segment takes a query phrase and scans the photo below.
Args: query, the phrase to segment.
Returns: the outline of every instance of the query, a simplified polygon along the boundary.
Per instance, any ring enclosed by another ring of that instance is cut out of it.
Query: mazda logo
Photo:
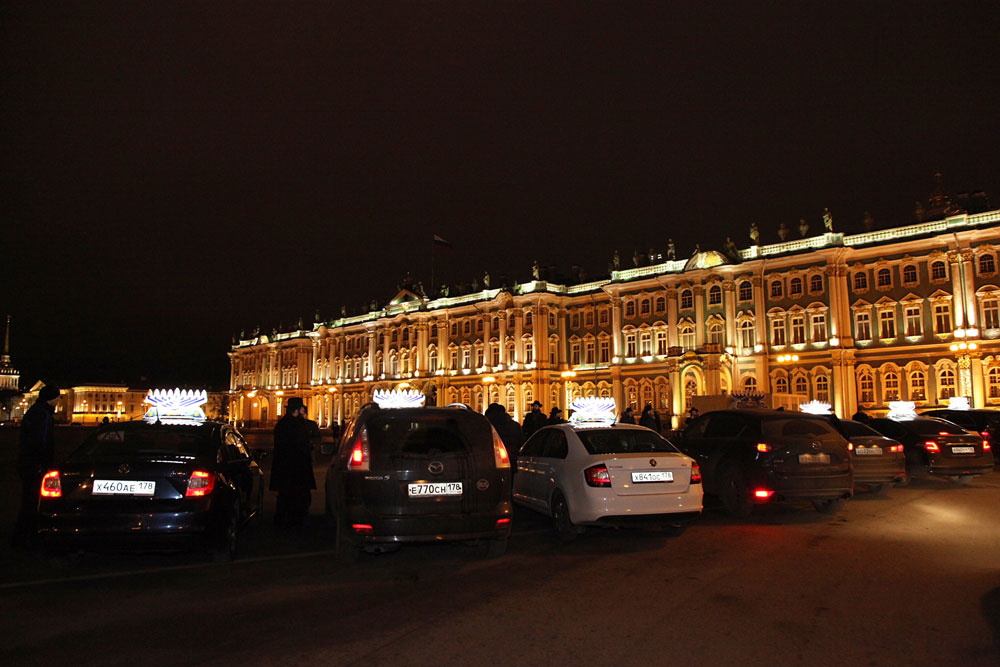
[[[650,458],[649,463],[651,467],[655,467],[657,465],[657,461],[655,459],[651,459]]]
[[[127,464],[121,464],[118,468],[119,473],[124,475],[129,473],[131,469],[129,465]]]
[[[817,441],[815,441],[811,444],[813,449],[818,451],[821,447],[821,443]]]
[[[444,466],[442,462],[438,461],[431,461],[428,466],[428,471],[432,474],[436,475],[441,474],[444,470]]]

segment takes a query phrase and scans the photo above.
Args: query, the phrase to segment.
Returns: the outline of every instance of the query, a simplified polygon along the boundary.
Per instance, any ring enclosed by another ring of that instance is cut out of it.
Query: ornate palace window
[[[738,292],[738,301],[753,301],[753,292],[752,283],[749,281],[745,280],[740,282]]]

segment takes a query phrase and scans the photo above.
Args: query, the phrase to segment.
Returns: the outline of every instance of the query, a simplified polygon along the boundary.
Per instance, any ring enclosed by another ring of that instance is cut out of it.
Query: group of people
[[[632,424],[637,424],[655,431],[661,433],[661,421],[657,412],[653,409],[652,404],[647,403],[644,407],[637,423],[631,406],[627,407],[619,417],[619,423]]]

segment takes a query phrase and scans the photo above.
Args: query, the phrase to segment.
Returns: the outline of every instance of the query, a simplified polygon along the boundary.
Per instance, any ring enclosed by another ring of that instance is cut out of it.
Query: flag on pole
[[[435,250],[440,250],[446,252],[450,252],[454,250],[452,244],[443,238],[435,234],[433,237],[433,246]]]

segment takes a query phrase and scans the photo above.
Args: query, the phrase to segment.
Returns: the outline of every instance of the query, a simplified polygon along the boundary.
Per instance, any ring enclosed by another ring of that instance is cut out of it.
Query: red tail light
[[[854,449],[855,448],[853,443],[852,442],[848,442],[847,445],[848,451],[853,451]]]
[[[988,451],[992,448],[991,447],[988,441],[984,439],[982,442],[982,447],[984,451]]]
[[[938,445],[935,441],[927,441],[924,443],[925,449],[929,452],[940,452],[940,449]]]
[[[690,484],[702,484],[702,478],[700,468],[697,463],[692,463]]]
[[[511,520],[510,518],[501,518],[496,521],[496,525],[495,526],[496,528],[500,528],[506,526],[510,524]]]
[[[205,471],[195,470],[189,478],[187,488],[185,492],[185,497],[199,497],[209,495],[214,488],[215,475]]]
[[[605,464],[599,464],[585,469],[585,478],[588,486],[595,487],[610,487],[611,485],[609,472]]]
[[[57,498],[61,497],[61,482],[58,470],[52,470],[45,473],[42,479],[40,490],[41,497],[52,498]]]
[[[903,450],[903,446],[901,445],[893,445],[888,448],[890,452],[896,453],[897,452],[902,452]]]
[[[369,445],[366,427],[362,427],[352,449],[348,465],[350,470],[361,471],[366,471],[370,470],[370,462]]]
[[[989,438],[989,431],[987,430],[983,430],[980,434],[983,439],[985,439]]]
[[[493,443],[495,459],[495,464],[496,468],[510,468],[510,460],[506,449],[500,437],[497,432],[493,429]]]
[[[764,489],[756,489],[754,492],[754,498],[761,499],[765,500],[769,498],[774,494],[774,490]]]
[[[352,524],[352,529],[355,533],[362,534],[374,534],[373,526],[366,524]]]
[[[757,451],[762,452],[771,452],[773,448],[771,445],[764,443],[758,443],[756,446]]]

